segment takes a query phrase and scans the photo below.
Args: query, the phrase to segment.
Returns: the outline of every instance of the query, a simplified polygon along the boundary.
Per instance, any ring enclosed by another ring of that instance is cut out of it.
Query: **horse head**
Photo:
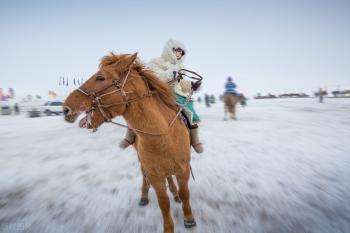
[[[81,113],[85,113],[86,115],[79,123],[81,128],[96,129],[105,122],[109,121],[113,118],[124,113],[132,95],[137,97],[137,93],[141,90],[136,90],[138,85],[132,85],[142,81],[142,78],[132,78],[131,76],[137,75],[137,66],[133,67],[135,61],[137,57],[137,53],[130,55],[131,54],[116,55],[112,53],[112,54],[103,58],[100,64],[98,71],[93,75],[77,89],[70,94],[66,99],[63,105],[63,111],[66,121],[70,123],[74,123]]]

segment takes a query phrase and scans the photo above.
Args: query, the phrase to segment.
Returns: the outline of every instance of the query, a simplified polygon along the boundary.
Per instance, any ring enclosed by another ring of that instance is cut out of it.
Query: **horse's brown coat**
[[[193,218],[189,200],[189,195],[188,184],[190,172],[190,140],[188,131],[186,127],[178,117],[170,128],[169,123],[175,118],[177,108],[174,95],[168,84],[158,79],[153,72],[147,69],[136,59],[137,54],[131,55],[118,55],[112,54],[103,58],[101,62],[99,71],[83,84],[81,88],[90,92],[98,90],[109,84],[114,80],[122,82],[127,75],[129,68],[130,73],[124,89],[128,94],[127,98],[123,97],[120,92],[104,96],[102,99],[103,104],[112,106],[106,109],[112,118],[118,116],[123,116],[130,127],[154,134],[162,134],[156,136],[145,133],[137,132],[135,147],[142,167],[149,182],[155,189],[163,216],[164,224],[164,232],[174,232],[174,228],[170,210],[170,203],[166,191],[166,185],[165,180],[167,176],[176,175],[179,187],[179,195],[182,201],[185,220],[192,220]],[[92,106],[91,99],[84,95],[78,91],[73,91],[65,101],[64,106],[71,110],[66,116],[66,120],[70,122],[74,121],[80,112],[84,112],[90,110]],[[93,124],[96,128],[105,122],[105,118],[96,108],[91,119]],[[139,97],[138,101],[134,101],[124,105],[113,106],[113,104],[125,101]],[[98,94],[100,95],[113,91],[113,86]],[[151,97],[141,98],[151,90],[154,94]],[[105,82],[96,80],[97,75],[105,78]]]
[[[232,115],[231,116],[235,117],[236,115],[236,105],[238,101],[238,98],[236,94],[225,94],[224,96],[225,112],[227,112]]]

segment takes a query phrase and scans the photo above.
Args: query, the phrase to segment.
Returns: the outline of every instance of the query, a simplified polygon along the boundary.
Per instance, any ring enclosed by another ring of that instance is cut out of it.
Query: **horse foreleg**
[[[178,190],[173,180],[172,176],[168,176],[167,179],[168,185],[169,183],[169,188],[172,193],[174,197],[174,199],[177,203],[181,203],[181,200],[178,193]]]
[[[184,215],[184,224],[186,228],[190,228],[196,226],[196,223],[192,213],[192,210],[190,204],[190,195],[188,185],[190,173],[190,169],[188,168],[184,174],[178,175],[176,176],[179,187],[179,195],[182,201],[182,207]]]
[[[139,202],[140,207],[141,206],[144,206],[148,204],[149,202],[149,200],[148,195],[150,186],[149,185],[146,179],[145,175],[143,175],[143,178],[141,192],[141,198]]]
[[[170,209],[170,203],[169,198],[167,194],[165,179],[159,177],[155,177],[151,176],[153,177],[149,177],[150,182],[153,187],[155,190],[157,197],[159,206],[161,210],[163,218],[163,221],[164,233],[174,233],[174,224],[171,216]]]
[[[236,104],[238,103],[235,103],[232,108],[232,118],[235,119],[236,119]]]

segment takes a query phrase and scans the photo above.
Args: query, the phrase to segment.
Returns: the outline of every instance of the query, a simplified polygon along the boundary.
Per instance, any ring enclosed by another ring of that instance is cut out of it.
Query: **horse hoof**
[[[179,196],[175,196],[174,198],[175,202],[180,203],[181,203],[181,200]]]
[[[184,220],[184,224],[185,228],[192,228],[196,226],[196,222],[193,218],[192,220]]]
[[[149,199],[147,198],[141,198],[139,202],[139,206],[145,206],[149,203]]]

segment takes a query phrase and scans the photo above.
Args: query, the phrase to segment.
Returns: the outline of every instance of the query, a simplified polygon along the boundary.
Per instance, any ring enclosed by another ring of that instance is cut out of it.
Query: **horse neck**
[[[175,115],[174,111],[167,107],[156,95],[152,95],[152,96],[139,101],[134,102],[129,105],[126,111],[123,115],[129,126],[132,128],[140,130],[154,134],[162,134],[167,132],[170,122]]]

